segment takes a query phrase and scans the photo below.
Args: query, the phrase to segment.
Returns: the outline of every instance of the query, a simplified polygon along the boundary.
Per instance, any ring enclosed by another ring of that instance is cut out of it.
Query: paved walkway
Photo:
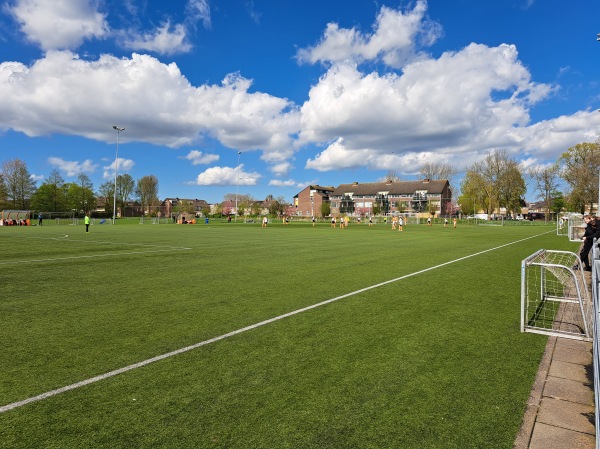
[[[549,338],[527,406],[520,431],[514,445],[514,449],[595,449],[595,425],[593,379],[592,343],[564,338],[550,337]]]

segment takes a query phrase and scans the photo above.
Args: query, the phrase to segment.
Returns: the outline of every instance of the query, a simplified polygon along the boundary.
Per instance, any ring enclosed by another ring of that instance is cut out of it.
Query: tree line
[[[525,194],[529,184],[544,204],[547,215],[565,210],[583,213],[591,211],[598,200],[600,169],[600,140],[593,143],[589,142],[581,143],[569,148],[553,163],[526,169],[504,150],[492,150],[483,159],[476,161],[468,167],[460,183],[460,194],[455,203],[449,203],[448,210],[442,213],[451,214],[460,209],[463,214],[470,215],[482,210],[490,215],[504,207],[510,215],[519,214],[525,203]],[[423,178],[436,179],[450,179],[457,173],[449,163],[424,163],[419,173]],[[398,181],[402,179],[394,173],[390,171],[382,181]],[[561,186],[566,187],[565,191],[561,191]]]
[[[115,181],[107,181],[100,186],[98,193],[94,192],[93,184],[87,174],[79,173],[76,182],[65,182],[59,171],[55,168],[39,187],[28,170],[25,162],[19,159],[3,161],[0,173],[0,208],[5,209],[15,209],[58,212],[67,211],[76,211],[82,213],[95,210],[99,199],[103,199],[108,216],[112,214],[115,197]],[[142,208],[149,208],[160,204],[158,197],[158,178],[153,175],[145,176],[136,181],[128,174],[117,175],[116,182],[116,202],[117,208],[123,208],[129,201],[136,200]]]
[[[527,169],[522,167],[503,150],[493,150],[483,159],[472,164],[467,171],[461,183],[461,194],[458,199],[462,212],[468,215],[483,209],[488,215],[501,208],[506,208],[507,212],[514,214],[519,213],[524,204],[524,196],[527,189],[527,183],[531,183],[539,198],[543,203],[547,215],[565,210],[582,213],[593,210],[594,205],[598,203],[600,164],[600,140],[593,143],[588,142],[577,144],[566,151],[554,163]],[[561,191],[561,186],[566,187],[565,191]]]
[[[518,214],[523,206],[528,183],[533,183],[532,187],[544,203],[547,214],[564,210],[583,213],[590,211],[598,201],[600,166],[600,140],[593,142],[580,143],[569,148],[554,163],[530,169],[525,168],[504,150],[492,150],[482,159],[469,166],[460,184],[460,194],[456,202],[463,214],[469,215],[481,210],[489,214],[504,207],[509,214]],[[76,182],[66,182],[55,168],[41,185],[37,186],[24,161],[13,159],[3,162],[0,174],[0,206],[4,209],[24,209],[42,211],[75,211],[83,212],[95,209],[99,198],[104,200],[106,211],[112,211],[115,194],[115,181],[108,181],[102,184],[96,193],[89,177],[82,173],[78,175]],[[136,200],[144,211],[160,205],[157,176],[152,175],[144,176],[136,181],[127,173],[116,178],[116,206],[121,209],[132,200]],[[227,205],[237,200],[238,211],[246,211],[257,215],[262,205],[249,195],[226,194],[218,212],[226,215],[232,213]],[[450,164],[442,162],[428,162],[421,167],[420,173],[425,179],[450,179],[457,173]],[[287,203],[284,198],[270,195],[265,200],[272,215],[282,214]],[[400,181],[396,174],[389,172],[383,181]],[[456,204],[451,204],[452,209],[456,209]],[[561,192],[561,185],[567,188]]]

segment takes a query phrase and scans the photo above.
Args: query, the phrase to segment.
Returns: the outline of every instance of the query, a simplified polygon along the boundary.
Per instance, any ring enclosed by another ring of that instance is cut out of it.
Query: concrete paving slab
[[[591,364],[592,360],[592,351],[586,347],[585,342],[581,342],[582,344],[578,346],[570,346],[562,344],[556,344],[552,358],[554,360],[583,365]]]
[[[570,430],[552,426],[541,423],[537,423],[528,449],[595,449],[595,438],[591,435]]]
[[[593,374],[587,366],[554,360],[550,367],[548,375],[554,377],[566,379],[583,383],[589,383],[593,382]]]
[[[587,342],[582,340],[563,338],[559,338],[556,343],[556,347],[560,347],[561,348],[565,347],[569,348],[586,349],[592,352],[593,346],[592,342]]]
[[[588,434],[595,435],[595,422],[594,407],[551,398],[543,398],[539,410],[536,425],[540,423]]]
[[[543,392],[543,396],[592,406],[594,405],[594,397],[593,386],[586,383],[578,382],[570,380],[553,377],[548,377]]]
[[[539,368],[527,402],[525,411],[521,425],[513,446],[514,449],[528,449],[531,440],[535,425],[544,387],[552,361],[552,354],[556,343],[557,337],[551,336],[548,340],[544,353],[540,362]]]

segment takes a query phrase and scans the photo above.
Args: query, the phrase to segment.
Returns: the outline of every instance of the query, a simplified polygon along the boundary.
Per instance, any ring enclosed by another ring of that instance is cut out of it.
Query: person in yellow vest
[[[89,231],[90,220],[89,213],[86,212],[85,218],[84,221],[86,229],[86,233],[90,232]]]

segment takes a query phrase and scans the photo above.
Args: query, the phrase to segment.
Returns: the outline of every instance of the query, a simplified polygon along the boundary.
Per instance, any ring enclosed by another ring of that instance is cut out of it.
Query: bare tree
[[[394,182],[398,182],[402,181],[402,179],[397,173],[392,170],[390,170],[384,177],[379,180],[381,182],[389,183]]]
[[[448,180],[452,178],[456,173],[456,171],[452,165],[448,163],[427,162],[421,166],[420,172],[423,177],[428,179],[437,180]]]
[[[29,200],[36,190],[36,184],[27,169],[26,163],[17,158],[13,160],[8,160],[2,163],[2,173],[7,192],[7,196],[13,207],[18,208],[25,209]]]

